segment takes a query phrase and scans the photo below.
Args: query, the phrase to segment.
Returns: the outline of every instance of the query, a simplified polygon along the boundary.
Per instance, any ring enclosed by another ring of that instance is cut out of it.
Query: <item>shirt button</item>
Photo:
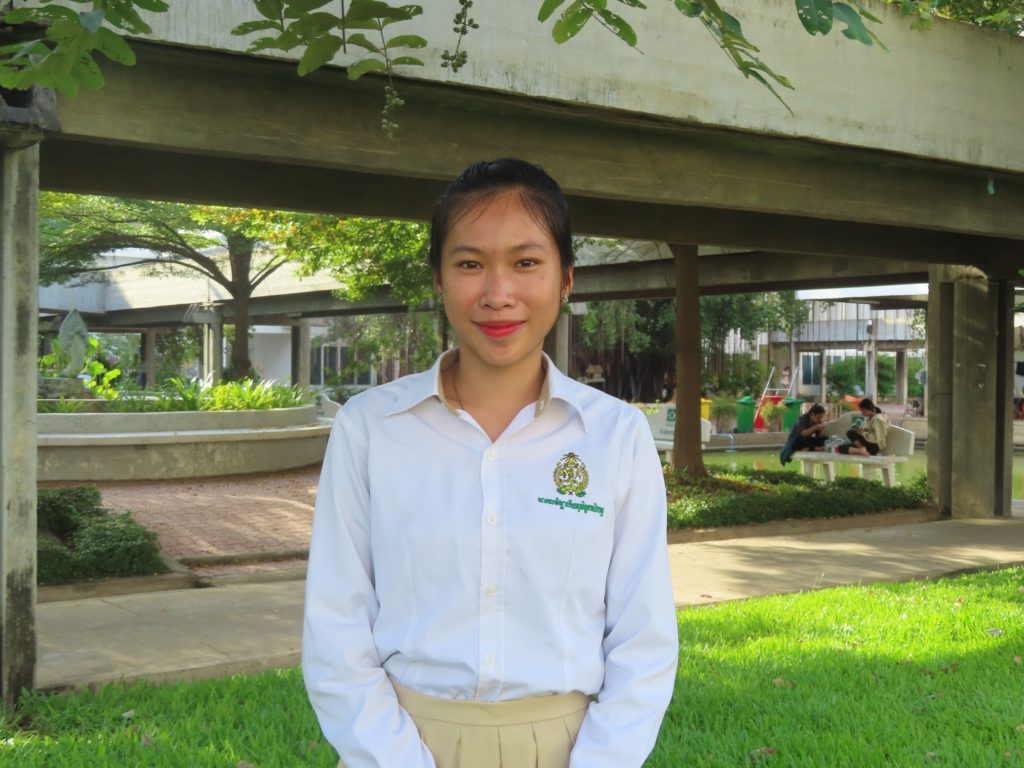
[[[486,519],[488,524],[494,527],[497,523],[497,517],[494,515],[488,515]]]
[[[483,660],[484,664],[489,667],[494,666],[495,662],[494,656],[490,655],[486,655]]]
[[[486,588],[486,596],[492,597],[496,595],[497,591],[497,587],[494,585],[488,585]]]
[[[489,460],[494,460],[495,456],[495,453],[493,449],[487,449],[485,452],[485,457]]]

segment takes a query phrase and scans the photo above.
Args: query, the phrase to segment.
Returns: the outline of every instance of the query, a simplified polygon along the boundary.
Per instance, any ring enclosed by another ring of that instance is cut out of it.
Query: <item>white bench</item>
[[[838,462],[856,466],[858,475],[863,475],[863,467],[879,471],[886,486],[891,487],[895,485],[895,464],[907,462],[914,449],[914,432],[890,424],[887,436],[885,453],[874,456],[851,455],[828,452],[800,451],[793,454],[793,460],[800,460],[803,473],[813,477],[815,465],[822,465],[824,478],[828,483],[836,478],[835,466]],[[827,437],[845,437],[852,425],[856,414],[848,411],[837,419],[827,423],[825,433]]]
[[[659,404],[656,410],[652,410],[653,406],[643,406],[642,410],[644,411],[655,440],[655,444],[659,453],[666,453],[666,459],[671,462],[674,439],[676,408],[674,404]],[[711,422],[701,418],[701,444],[704,449],[710,440],[712,429]]]

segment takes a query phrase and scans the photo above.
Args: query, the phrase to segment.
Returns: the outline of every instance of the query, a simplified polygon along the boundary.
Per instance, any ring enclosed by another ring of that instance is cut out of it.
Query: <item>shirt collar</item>
[[[458,349],[443,352],[428,371],[413,377],[409,387],[397,400],[394,408],[386,415],[393,415],[409,410],[432,397],[436,397],[446,409],[454,415],[456,411],[446,399],[441,379],[442,372],[457,359]],[[585,432],[586,428],[584,413],[579,396],[579,385],[560,372],[547,355],[542,353],[543,365],[546,373],[534,415],[539,417],[554,399],[561,400],[573,408],[579,417]]]

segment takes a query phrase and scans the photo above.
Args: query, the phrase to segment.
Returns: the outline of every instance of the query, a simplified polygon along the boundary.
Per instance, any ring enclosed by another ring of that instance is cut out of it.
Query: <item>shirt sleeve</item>
[[[605,679],[595,702],[590,705],[571,755],[570,768],[639,768],[652,750],[673,691],[678,654],[678,629],[668,561],[667,540],[666,495],[660,461],[649,431],[634,429],[634,446],[625,499],[616,513],[613,550],[606,585],[606,622],[603,648],[605,659]]]
[[[371,630],[379,610],[374,583],[374,571],[370,542],[370,494],[367,470],[365,433],[343,409],[337,415],[328,442],[317,495],[308,563],[302,648],[303,674],[307,691],[325,737],[336,748],[346,768],[436,768],[409,714],[401,706],[381,664]]]

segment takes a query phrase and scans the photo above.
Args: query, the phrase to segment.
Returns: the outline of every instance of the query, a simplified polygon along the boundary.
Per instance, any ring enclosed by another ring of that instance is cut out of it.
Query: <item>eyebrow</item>
[[[466,254],[474,255],[484,253],[486,249],[467,244],[457,244],[447,251],[447,255]],[[536,249],[544,249],[544,244],[533,241],[529,241],[515,245],[510,250],[514,252],[521,252]]]

